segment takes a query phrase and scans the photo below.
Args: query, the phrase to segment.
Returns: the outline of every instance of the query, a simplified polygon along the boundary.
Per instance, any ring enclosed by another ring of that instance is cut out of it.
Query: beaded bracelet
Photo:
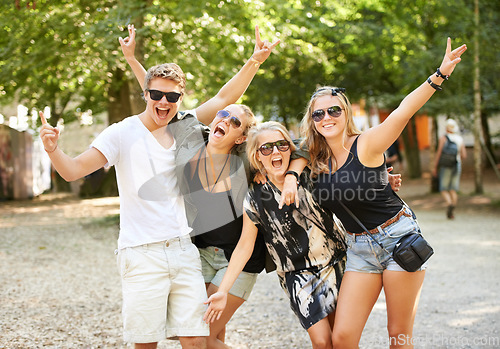
[[[430,86],[434,88],[435,90],[440,91],[442,90],[442,87],[441,86],[434,83],[432,81],[430,78],[430,76],[427,80],[427,81],[430,85]]]
[[[437,68],[436,75],[436,77],[440,77],[444,79],[444,80],[448,80],[448,79],[450,75],[446,75],[442,74],[442,73],[439,68]]]

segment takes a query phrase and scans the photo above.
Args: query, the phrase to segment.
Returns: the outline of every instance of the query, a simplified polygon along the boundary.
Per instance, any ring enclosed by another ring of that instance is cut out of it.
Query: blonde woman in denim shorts
[[[420,231],[413,212],[393,193],[388,183],[384,153],[401,133],[409,120],[430,98],[453,71],[466,49],[465,44],[452,51],[449,37],[446,52],[439,69],[403,100],[398,108],[392,112],[385,121],[361,134],[355,127],[351,106],[343,89],[329,86],[317,88],[308,104],[302,123],[305,140],[311,156],[310,168],[317,181],[315,193],[321,205],[338,216],[346,228],[348,245],[346,269],[340,291],[332,340],[335,348],[358,348],[363,329],[373,307],[383,287],[386,298],[388,321],[389,343],[391,348],[412,348],[412,334],[415,315],[425,273],[425,265],[417,272],[405,272],[392,258],[391,253],[398,239],[409,232]],[[349,208],[383,245],[388,253],[376,245],[351,216],[344,210],[339,201]]]

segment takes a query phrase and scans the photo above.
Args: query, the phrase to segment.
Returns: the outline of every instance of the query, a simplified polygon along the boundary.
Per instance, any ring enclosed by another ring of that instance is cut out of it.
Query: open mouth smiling
[[[220,137],[224,136],[226,134],[226,130],[219,124],[214,128],[214,130],[213,134]]]
[[[156,111],[157,115],[161,118],[166,118],[168,115],[170,111],[170,108],[168,107],[156,107]]]
[[[281,157],[277,158],[275,158],[271,160],[271,164],[273,168],[281,168],[283,161]]]

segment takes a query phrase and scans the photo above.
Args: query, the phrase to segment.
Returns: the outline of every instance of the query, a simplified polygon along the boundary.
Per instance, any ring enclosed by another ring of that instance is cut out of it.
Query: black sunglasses
[[[259,147],[259,151],[260,151],[262,155],[267,156],[269,155],[273,152],[275,145],[279,151],[282,152],[286,152],[290,147],[290,143],[286,140],[280,140],[278,141],[265,143]]]
[[[342,113],[343,109],[339,106],[333,106],[328,108],[327,107],[326,111],[330,116],[335,118],[339,117]],[[319,109],[312,112],[312,118],[315,122],[319,122],[320,121],[324,118],[326,114],[324,109]]]
[[[235,116],[232,116],[231,113],[225,110],[220,110],[216,113],[216,117],[218,117],[222,119],[230,117],[230,119],[229,120],[231,125],[235,128],[239,128],[242,124],[241,120]]]
[[[157,90],[147,89],[146,88],[147,93],[148,91],[152,100],[159,101],[165,96],[168,102],[172,103],[176,103],[179,99],[181,97],[181,93],[175,92],[165,92]]]

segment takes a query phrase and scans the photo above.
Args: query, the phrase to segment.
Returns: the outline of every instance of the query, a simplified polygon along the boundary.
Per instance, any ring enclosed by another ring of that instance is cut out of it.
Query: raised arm
[[[366,131],[359,137],[358,146],[358,150],[362,163],[367,166],[374,165],[379,162],[379,157],[399,136],[410,119],[430,98],[440,87],[441,83],[451,75],[456,66],[461,60],[461,56],[467,49],[465,44],[451,51],[451,39],[448,37],[445,55],[439,68],[441,75],[434,73],[429,78],[430,83],[426,81],[404,98],[399,107],[390,114],[384,122]],[[364,161],[366,159],[375,159],[371,164]]]
[[[242,234],[236,247],[232,254],[229,264],[217,292],[210,296],[205,303],[209,305],[205,314],[203,320],[209,323],[219,319],[227,303],[227,295],[232,286],[251,256],[253,251],[258,231],[258,229],[245,212],[243,215],[243,223]]]
[[[54,167],[61,176],[61,177],[67,181],[74,181],[96,171],[107,163],[107,160],[101,152],[94,148],[91,148],[74,158],[72,158],[66,154],[58,147],[59,129],[55,128],[48,124],[44,116],[43,111],[39,113],[42,123],[42,127],[40,131],[40,137],[43,143],[45,150],[48,154]]]
[[[231,78],[220,90],[216,95],[196,109],[197,119],[207,125],[211,123],[217,111],[222,109],[229,105],[237,102],[247,89],[261,64],[268,58],[274,48],[279,44],[280,40],[278,40],[273,43],[261,40],[258,26],[255,26],[255,32],[256,40],[253,54],[250,59],[246,62],[236,75]]]
[[[135,37],[135,29],[133,24],[129,24],[128,27],[129,36],[124,39],[120,37],[119,40],[120,45],[125,58],[132,70],[143,91],[145,89],[144,82],[147,71],[146,70],[135,57],[135,48],[136,44]]]

